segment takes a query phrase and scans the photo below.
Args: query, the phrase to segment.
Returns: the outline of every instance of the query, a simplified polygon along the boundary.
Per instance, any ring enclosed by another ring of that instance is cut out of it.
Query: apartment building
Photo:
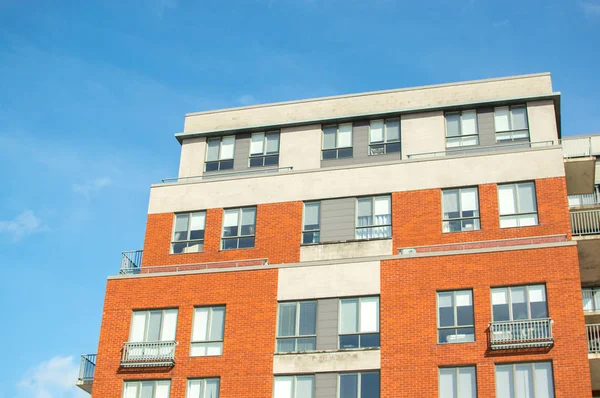
[[[587,137],[561,141],[560,94],[553,91],[549,73],[529,75],[330,97],[186,114],[183,132],[175,135],[182,147],[178,176],[151,186],[144,250],[123,253],[121,268],[108,278],[97,356],[84,354],[78,384],[95,398],[222,398],[245,397],[298,398],[495,397],[503,398],[590,397],[600,386],[600,318],[600,247],[600,223],[594,151],[600,151],[600,138]]]

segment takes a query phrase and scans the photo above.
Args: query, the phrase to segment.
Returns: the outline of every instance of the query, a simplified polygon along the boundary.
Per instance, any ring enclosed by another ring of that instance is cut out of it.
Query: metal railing
[[[560,142],[563,148],[563,154],[564,158],[585,157],[596,155],[600,155],[600,135],[593,135],[593,136],[566,138],[562,139]]]
[[[582,288],[582,300],[583,308],[584,312],[591,312],[600,311],[600,288]]]
[[[587,324],[586,327],[587,340],[588,348],[588,353],[595,354],[600,353],[600,324]]]
[[[581,235],[600,234],[600,209],[594,209],[592,210],[574,211],[570,212],[570,217],[572,233],[574,235]]]
[[[413,154],[406,155],[408,159],[412,159],[434,157],[440,157],[462,155],[509,150],[518,149],[542,147],[550,146],[554,145],[554,141],[545,141],[535,142],[522,141],[506,144],[502,144],[483,146],[470,146],[453,148],[442,151]]]
[[[592,206],[596,205],[600,205],[600,185],[596,185],[594,188],[594,192],[589,194],[572,195],[568,195],[569,207]]]
[[[96,354],[85,354],[81,356],[81,360],[78,381],[83,382],[89,382],[93,380],[94,376],[96,361]]]
[[[268,265],[268,259],[264,258],[260,259],[236,260],[213,262],[190,264],[185,264],[161,266],[153,266],[135,267],[127,269],[123,268],[119,269],[121,274],[145,274],[161,272],[176,272],[191,271],[212,269],[221,268],[235,268],[253,266],[263,266]]]
[[[127,273],[132,274],[139,273],[142,261],[143,254],[143,250],[136,250],[134,251],[128,251],[122,252],[122,257],[120,269],[120,273],[123,274]]]
[[[174,364],[176,341],[159,341],[157,342],[128,342],[124,343],[123,351],[122,355],[121,366],[128,367],[138,366],[142,367],[159,366],[170,366]]]
[[[198,181],[219,179],[224,178],[243,176],[250,175],[255,175],[285,172],[288,171],[292,171],[294,167],[279,167],[277,168],[260,168],[248,170],[228,172],[209,172],[204,174],[200,176],[182,177],[178,177],[168,178],[162,179],[162,183],[193,182]]]
[[[547,317],[542,319],[536,319],[513,321],[493,322],[489,324],[490,334],[490,349],[532,348],[530,347],[544,347],[551,346],[553,342],[552,327],[553,321]]]

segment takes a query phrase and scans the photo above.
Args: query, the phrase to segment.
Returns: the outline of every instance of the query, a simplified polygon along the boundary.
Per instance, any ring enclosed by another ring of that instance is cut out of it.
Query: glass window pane
[[[247,209],[242,209],[242,224],[241,235],[254,235],[255,231],[255,222],[256,208],[251,208]]]
[[[368,217],[372,216],[373,213],[372,208],[372,199],[370,198],[360,198],[362,199],[358,199],[358,210],[357,208],[358,217]]]
[[[374,214],[375,216],[379,216],[390,215],[391,213],[391,197],[389,196],[385,196],[381,197],[376,197],[374,200],[375,203],[374,208]]]
[[[443,200],[442,202],[444,217],[444,219],[459,218],[458,211],[458,190],[443,190],[442,193]]]
[[[170,390],[170,381],[166,380],[161,380],[156,382],[156,389],[155,394],[153,398],[169,398]]]
[[[195,310],[193,322],[192,341],[206,341],[208,336],[207,333],[208,323],[208,319],[209,307],[204,307],[202,308],[196,308]]]
[[[524,130],[528,128],[526,107],[511,107],[512,119],[512,130]]]
[[[226,136],[222,138],[220,155],[219,159],[233,159],[234,155],[235,137],[236,136]]]
[[[461,135],[472,135],[477,134],[477,115],[475,109],[470,111],[463,111],[461,118]]]
[[[460,114],[456,113],[452,114],[446,114],[446,137],[455,137],[460,135]]]
[[[500,215],[507,215],[516,213],[515,197],[515,185],[511,184],[509,185],[498,185],[498,189],[499,211]]]
[[[474,318],[472,298],[472,291],[456,291],[456,297],[457,325],[474,325]]]
[[[203,381],[201,380],[188,380],[187,391],[187,393],[186,398],[202,398],[202,387]]]
[[[225,210],[224,215],[224,227],[233,227],[233,226],[237,227],[238,225],[238,220],[239,210],[237,209],[232,209],[230,210]]]
[[[534,398],[533,383],[533,379],[532,364],[515,364],[515,378],[514,382],[515,386],[515,392],[518,397],[528,397]]]
[[[160,340],[160,334],[162,318],[162,311],[150,311],[150,317],[149,321],[148,326],[147,336],[145,341],[151,342]]]
[[[206,213],[204,212],[200,212],[196,213],[192,213],[192,218],[190,228],[191,232],[192,231],[204,230],[205,228]]]
[[[542,363],[535,363],[535,387],[536,397],[554,398],[554,389],[553,382],[552,367],[550,362],[544,362]]]
[[[352,145],[352,125],[353,124],[350,123],[346,124],[340,124],[338,130],[338,136],[337,147],[340,148],[347,147],[351,147]]]
[[[461,190],[460,194],[461,196],[461,212],[472,211],[478,211],[477,188],[466,188]]]
[[[495,132],[510,131],[509,112],[509,107],[501,107],[499,108],[495,108],[495,113],[494,117],[495,125]]]
[[[339,343],[340,341],[339,347],[342,349],[354,348],[358,348],[360,346],[359,341],[359,335],[355,334],[351,335],[340,335],[339,338]]]
[[[154,382],[152,381],[143,381],[145,382],[141,382],[141,391],[140,398],[153,398],[154,390]]]
[[[456,368],[439,368],[439,398],[457,398],[456,392],[457,390],[456,372]]]
[[[361,334],[359,335],[360,339],[359,343],[359,347],[367,348],[370,347],[379,347],[380,345],[380,334],[378,333],[369,333],[365,334]]]
[[[146,321],[147,311],[134,311],[132,317],[132,322],[129,340],[129,342],[140,342],[144,341],[145,329],[146,325]]]
[[[277,352],[280,353],[292,352],[296,351],[295,344],[296,339],[290,338],[286,339],[278,339],[277,342]]]
[[[312,351],[316,349],[316,337],[311,337],[307,338],[300,338],[296,339],[297,343],[297,351]]]
[[[512,369],[512,365],[496,365],[496,398],[515,398],[514,389],[514,382]]]
[[[279,303],[279,315],[278,336],[295,336],[296,309],[296,303]]]
[[[299,335],[312,335],[316,334],[316,316],[317,302],[300,302],[299,327]]]
[[[370,143],[380,143],[384,141],[384,121],[382,120],[372,120],[370,123]]]
[[[522,183],[517,186],[518,191],[519,207],[519,213],[531,213],[536,211],[535,188],[534,183]]]
[[[221,141],[218,137],[217,139],[209,139],[208,142],[207,150],[206,161],[217,161],[219,158],[219,150]]]
[[[313,398],[314,384],[314,376],[296,376],[296,394],[294,398]]]
[[[323,129],[323,148],[324,150],[328,149],[332,149],[336,147],[336,140],[337,126],[328,126]]]
[[[124,386],[123,398],[138,398],[138,396],[139,382],[126,382],[125,381]]]
[[[218,398],[219,396],[219,386],[220,382],[219,379],[207,379],[205,385],[206,383],[206,389],[205,394],[203,398]]]
[[[305,230],[307,230],[306,226],[317,226],[309,229],[319,229],[320,219],[319,213],[320,211],[320,203],[316,202],[311,203],[305,203],[304,210],[305,211],[304,216],[304,222]]]
[[[341,374],[339,378],[340,386],[340,393],[339,398],[358,398],[358,374]]]
[[[386,120],[385,124],[386,132],[386,141],[389,142],[399,141],[400,139],[400,120],[398,119],[388,119],[390,120]],[[389,147],[388,148],[388,152],[390,152]]]
[[[271,154],[278,153],[279,151],[279,140],[280,134],[278,133],[268,133],[267,136],[266,152],[267,154]]]
[[[360,298],[360,332],[362,333],[377,332],[379,329],[379,297],[369,297],[367,298]]]
[[[458,368],[459,376],[458,375],[459,394],[459,398],[477,398],[476,381],[476,373],[474,367],[462,367]]]
[[[212,307],[212,317],[211,322],[210,335],[209,340],[223,340],[224,323],[225,311],[225,307]]]
[[[265,134],[263,133],[254,133],[251,137],[250,154],[253,155],[261,155],[264,153],[263,150],[264,138]]]
[[[354,333],[358,331],[358,299],[349,299],[347,300],[341,300],[340,327],[340,333],[344,334],[347,333]]]
[[[175,232],[187,232],[189,218],[189,214],[176,214],[175,217]],[[181,239],[184,240],[186,239]]]
[[[360,377],[361,379],[361,398],[380,398],[380,386],[379,373],[362,373]]]
[[[175,341],[176,335],[176,329],[178,310],[176,309],[163,310],[162,328],[160,341]]]
[[[292,398],[292,394],[293,378],[292,376],[281,376],[275,377],[274,394],[274,398]]]

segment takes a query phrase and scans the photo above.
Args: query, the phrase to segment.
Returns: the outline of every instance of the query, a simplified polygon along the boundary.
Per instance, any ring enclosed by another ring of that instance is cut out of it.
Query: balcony
[[[588,157],[600,155],[600,135],[594,135],[592,136],[564,138],[561,141],[563,149],[563,154],[564,158]]]
[[[530,142],[528,141],[518,141],[510,143],[482,146],[477,145],[452,148],[450,148],[445,151],[430,152],[426,153],[408,154],[407,159],[418,159],[435,157],[456,156],[461,156],[484,153],[488,152],[507,151],[553,146],[555,142],[551,141]]]
[[[76,384],[79,387],[83,390],[91,394],[92,392],[92,385],[94,377],[95,368],[96,360],[96,354],[87,354],[81,356],[81,359],[79,375]]]
[[[226,179],[248,177],[267,174],[293,171],[293,167],[266,167],[264,168],[259,168],[248,170],[225,172],[208,172],[200,176],[182,177],[166,178],[161,180],[163,184],[170,183],[175,183],[196,182],[205,180]]]
[[[121,364],[122,367],[156,367],[173,366],[175,363],[175,348],[178,342],[172,341],[158,341],[156,342],[128,342],[124,343]]]
[[[595,185],[593,192],[588,194],[572,195],[568,195],[568,199],[569,207],[572,208],[597,206],[600,207],[600,185]]]
[[[571,211],[570,215],[572,234],[580,236],[585,235],[589,235],[600,234],[600,208],[598,209]]]
[[[490,348],[494,350],[523,348],[549,347],[553,345],[552,325],[553,321],[547,317],[543,319],[537,319],[514,321],[493,322],[489,324],[490,334]]]
[[[266,258],[242,260],[231,260],[216,262],[197,263],[160,266],[147,266],[141,267],[130,259],[132,253],[136,253],[134,257],[138,255],[141,260],[142,254],[142,250],[132,252],[124,252],[119,273],[123,275],[139,274],[162,273],[167,272],[171,273],[176,272],[180,272],[228,268],[236,268],[256,266],[266,266],[269,264]]]
[[[136,274],[140,272],[140,268],[142,263],[143,250],[136,250],[134,251],[128,251],[122,252],[122,256],[120,270],[120,274]]]

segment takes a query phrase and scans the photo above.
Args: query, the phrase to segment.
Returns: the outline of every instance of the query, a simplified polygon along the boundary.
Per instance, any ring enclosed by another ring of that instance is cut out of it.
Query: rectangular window
[[[277,166],[279,162],[279,143],[280,133],[276,131],[277,132],[267,132],[253,133],[251,137],[251,141],[249,161],[249,167],[273,166]]]
[[[207,141],[207,146],[205,168],[206,172],[230,169],[233,169],[234,163],[235,136],[226,136],[222,137],[210,138]]]
[[[338,387],[338,398],[380,398],[380,376],[379,372],[362,372],[360,373],[347,373],[339,374]]]
[[[146,381],[126,381],[123,385],[123,398],[169,398],[170,394],[170,380],[148,380]]]
[[[245,248],[254,248],[255,239],[256,207],[249,207],[247,208],[228,209],[224,211],[223,224],[222,243],[221,247],[223,250]]]
[[[532,363],[502,364],[504,365],[495,365],[496,398],[554,398],[553,372],[551,362],[536,362]]]
[[[529,286],[505,287],[491,289],[492,313],[494,322],[523,320],[548,318],[548,314],[545,285],[527,285]]]
[[[357,198],[356,216],[355,237],[357,239],[390,238],[392,233],[391,228],[391,195],[373,197]]]
[[[502,142],[522,140],[529,140],[529,136],[527,110],[525,105],[518,105],[520,106],[500,107],[495,108],[495,113],[494,118],[496,137],[496,142]]]
[[[438,343],[448,343],[471,342],[475,341],[474,334],[474,315],[472,294],[472,290],[462,290],[458,291],[437,292],[438,323]]]
[[[219,378],[207,378],[205,379],[189,379],[187,386],[187,393],[186,398],[219,398],[219,388],[220,382]]]
[[[439,368],[439,398],[477,398],[476,375],[476,371],[474,366],[466,366],[464,367],[449,367]]]
[[[379,297],[360,297],[362,298],[340,299],[339,322],[339,347],[342,349],[355,348],[380,347],[379,320]]]
[[[159,310],[151,310],[133,311],[129,338],[129,342],[147,342],[170,341],[175,341],[176,335],[176,329],[178,309],[161,309]]]
[[[393,118],[395,119],[377,120],[373,120],[370,122],[369,135],[369,155],[382,155],[388,153],[396,153],[401,151],[400,136],[400,118]]]
[[[322,156],[322,160],[344,158],[350,158],[353,156],[352,139],[352,123],[343,124],[323,127]]]
[[[445,117],[446,121],[446,148],[450,148],[457,147],[479,145],[478,134],[477,114],[475,110],[465,110],[467,111],[446,113]]]
[[[582,291],[583,306],[583,310],[587,312],[591,312],[600,311],[600,288],[583,288]]]
[[[445,189],[442,192],[443,232],[454,232],[480,230],[478,190],[475,186],[471,188]]]
[[[203,212],[184,213],[175,215],[174,222],[171,246],[171,253],[174,254],[198,252],[202,252],[203,251],[206,216],[206,212],[202,211]]]
[[[320,243],[320,202],[305,202],[304,205],[303,221],[302,242],[303,244]]]
[[[295,302],[279,303],[278,310],[277,345],[277,353],[305,351],[311,351],[316,349],[316,319],[317,301],[302,301],[300,302]]]
[[[195,308],[194,313],[191,346],[190,356],[215,356],[222,355],[223,349],[225,310],[225,306],[215,306],[213,307],[199,307]]]
[[[498,196],[500,220],[500,228],[531,226],[538,225],[538,219],[536,197],[535,186],[534,182],[519,183],[498,185]]]
[[[276,376],[274,380],[274,387],[273,398],[314,398],[314,375],[299,375],[297,376]]]

